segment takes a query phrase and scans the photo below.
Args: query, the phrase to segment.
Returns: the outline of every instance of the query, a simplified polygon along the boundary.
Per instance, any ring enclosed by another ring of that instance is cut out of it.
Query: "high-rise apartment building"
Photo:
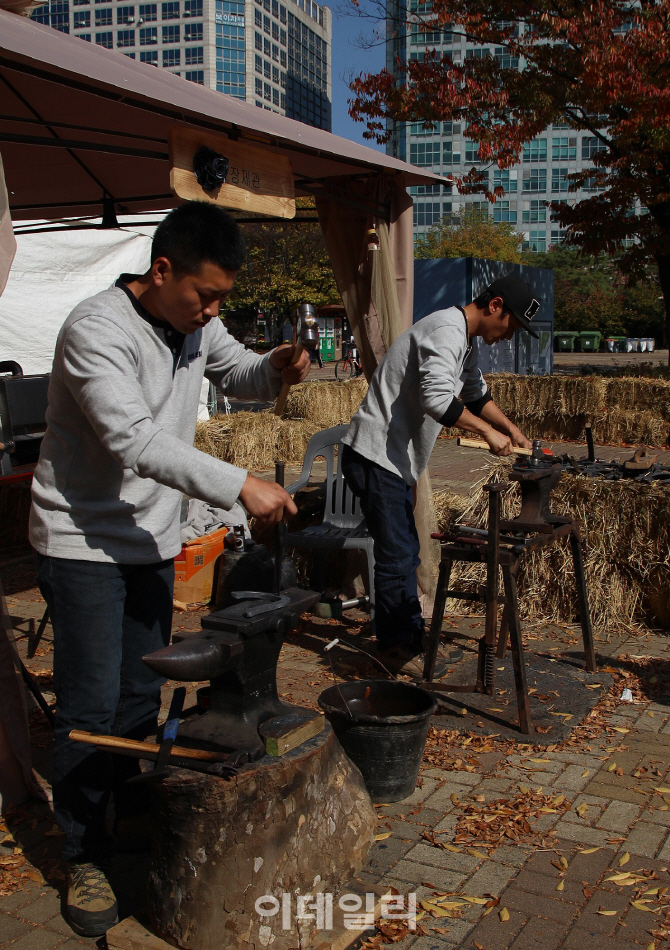
[[[524,147],[520,163],[503,171],[494,164],[479,161],[477,143],[465,139],[463,123],[440,122],[426,129],[421,123],[393,123],[387,151],[397,157],[446,176],[463,177],[473,167],[487,175],[490,189],[500,186],[506,191],[504,197],[491,204],[481,195],[463,196],[449,186],[425,185],[412,187],[415,235],[420,235],[447,216],[468,208],[490,214],[494,221],[509,222],[524,236],[523,248],[541,252],[562,241],[565,233],[553,218],[547,202],[575,202],[599,189],[595,187],[568,193],[568,174],[593,167],[591,159],[600,146],[595,136],[574,131],[563,125],[553,125]],[[394,25],[393,38],[387,42],[386,63],[389,71],[398,72],[398,61],[423,60],[427,48],[449,56],[456,64],[472,57],[494,56],[506,67],[520,65],[503,47],[482,47],[468,41],[459,30],[426,32],[418,23],[425,23],[427,6],[417,0],[388,0],[389,16]]]
[[[31,12],[32,19],[106,48],[117,50],[132,58],[170,71],[184,78],[319,128],[331,130],[331,52],[332,22],[330,9],[311,0],[172,0],[152,2],[129,2],[125,0],[51,0]]]

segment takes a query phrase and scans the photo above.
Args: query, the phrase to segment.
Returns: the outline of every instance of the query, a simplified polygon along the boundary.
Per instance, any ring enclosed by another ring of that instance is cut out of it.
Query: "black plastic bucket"
[[[329,688],[319,695],[319,704],[323,710],[344,750],[361,772],[367,789],[374,802],[382,803],[399,801],[410,796],[415,788],[431,716],[437,708],[437,702],[430,693],[416,686],[400,681],[366,680],[344,683]]]

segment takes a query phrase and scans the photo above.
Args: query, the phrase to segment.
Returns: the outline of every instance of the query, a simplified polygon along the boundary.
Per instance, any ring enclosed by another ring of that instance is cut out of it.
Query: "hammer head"
[[[297,312],[298,323],[297,328],[297,335],[302,346],[307,349],[313,349],[316,345],[318,338],[315,307],[308,303],[303,303],[298,307]]]

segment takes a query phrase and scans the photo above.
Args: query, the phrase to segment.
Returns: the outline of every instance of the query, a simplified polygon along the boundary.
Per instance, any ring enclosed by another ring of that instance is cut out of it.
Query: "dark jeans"
[[[68,739],[71,728],[143,740],[156,731],[161,686],[165,681],[143,664],[140,657],[170,643],[174,568],[173,560],[147,565],[128,565],[38,556],[38,584],[48,606],[54,635],[54,690],[56,697],[56,715],[53,777],[54,809],[58,822],[67,835],[62,855],[65,860],[87,861],[103,858],[110,852],[104,814],[113,791],[117,818],[146,809],[150,800],[145,786],[124,786],[126,779],[139,772],[138,760],[97,750],[90,745]]]
[[[420,547],[413,511],[413,490],[397,475],[382,468],[345,445],[342,450],[341,468],[351,491],[359,498],[368,529],[374,541],[375,573],[375,601],[377,638],[381,649],[388,649],[401,643],[405,643],[418,651],[422,650],[422,637],[424,626],[417,589],[416,571],[420,563],[419,553]]]

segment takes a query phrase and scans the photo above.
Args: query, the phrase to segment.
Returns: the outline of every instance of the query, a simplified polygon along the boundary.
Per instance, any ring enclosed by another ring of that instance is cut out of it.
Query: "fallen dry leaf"
[[[626,864],[627,864],[630,859],[630,854],[629,852],[625,852],[621,857],[618,862],[620,867],[625,865]]]
[[[505,922],[509,921],[510,917],[508,909],[504,907],[499,910],[499,917],[501,922]]]

